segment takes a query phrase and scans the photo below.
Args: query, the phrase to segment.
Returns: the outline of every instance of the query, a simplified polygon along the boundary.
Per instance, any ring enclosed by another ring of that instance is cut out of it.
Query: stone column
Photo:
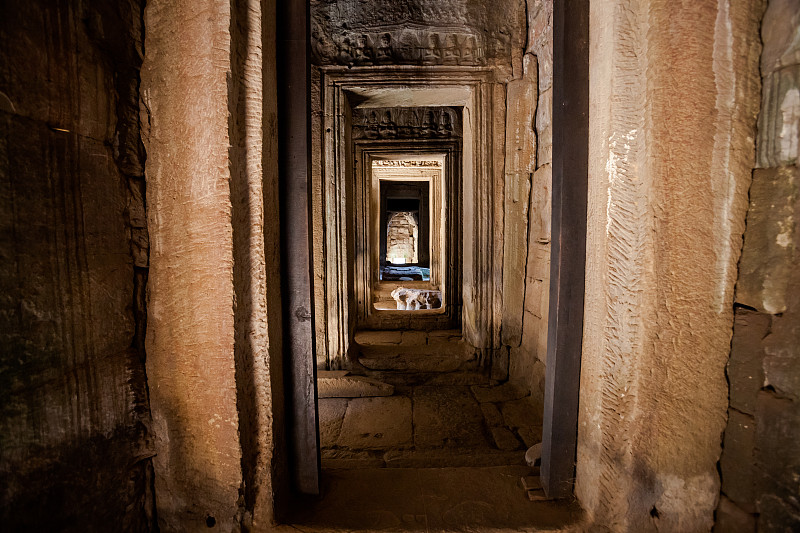
[[[231,68],[230,1],[200,0],[191,3],[155,0],[148,2],[145,13],[146,54],[142,70],[143,123],[149,125],[142,134],[147,154],[146,180],[151,244],[148,327],[146,337],[148,378],[157,456],[154,460],[156,496],[160,528],[165,531],[201,529],[213,525],[230,532],[239,521],[239,490],[242,484],[241,452],[236,397],[234,350],[234,298],[228,112],[228,78]]]
[[[717,468],[726,416],[728,389],[724,371],[731,343],[733,292],[744,227],[758,103],[759,2],[673,2],[665,0],[600,0],[591,2],[590,135],[586,292],[576,492],[592,520],[616,531],[709,531],[720,483]]]

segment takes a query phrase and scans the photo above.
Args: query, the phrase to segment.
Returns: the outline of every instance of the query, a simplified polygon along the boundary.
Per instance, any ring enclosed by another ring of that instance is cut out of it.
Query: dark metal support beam
[[[284,334],[287,438],[289,452],[290,472],[295,489],[302,494],[319,495],[320,454],[318,426],[313,305],[310,178],[310,93],[309,89],[308,36],[309,18],[307,0],[282,0],[277,3],[277,28],[278,108],[282,289],[284,308],[283,320]]]
[[[554,50],[553,108],[552,207],[551,270],[541,474],[542,485],[548,497],[559,498],[571,495],[574,484],[583,321],[588,171],[589,47],[589,0],[565,0],[555,2],[553,20]]]

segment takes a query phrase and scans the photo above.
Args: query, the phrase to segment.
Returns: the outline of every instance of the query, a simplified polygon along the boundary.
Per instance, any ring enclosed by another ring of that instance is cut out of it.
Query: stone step
[[[394,385],[397,393],[398,388],[427,385],[452,386],[486,385],[490,383],[489,376],[477,368],[477,363],[469,363],[461,366],[465,367],[455,372],[402,372],[387,370],[375,370],[365,369],[365,374],[369,377]],[[474,369],[468,367],[474,365]]]
[[[453,330],[437,330],[431,331],[409,330],[364,330],[356,332],[354,339],[356,345],[362,348],[367,349],[374,347],[386,346],[403,347],[426,345],[439,345],[450,343],[460,344],[462,337],[460,330],[455,329]]]
[[[318,371],[317,380],[318,398],[350,398],[367,397],[390,396],[394,393],[394,387],[390,384],[369,377],[349,375],[348,371]]]
[[[459,448],[427,449],[420,450],[412,449],[398,449],[386,451],[373,450],[369,451],[363,450],[353,451],[337,448],[323,448],[321,452],[322,467],[328,469],[379,468],[434,468],[457,467],[481,467],[519,465],[524,465],[524,454],[521,450],[507,451],[485,449]]]
[[[375,354],[361,355],[358,360],[366,369],[373,370],[407,372],[455,372],[474,360],[466,357],[449,354],[438,355],[429,353],[385,353],[383,354]]]

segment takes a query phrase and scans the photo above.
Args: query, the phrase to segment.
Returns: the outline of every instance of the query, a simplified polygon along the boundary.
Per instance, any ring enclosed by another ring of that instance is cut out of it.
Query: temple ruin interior
[[[445,532],[676,532],[758,533],[800,531],[800,2],[795,0],[203,0],[5,0],[0,6],[0,529],[6,531]]]

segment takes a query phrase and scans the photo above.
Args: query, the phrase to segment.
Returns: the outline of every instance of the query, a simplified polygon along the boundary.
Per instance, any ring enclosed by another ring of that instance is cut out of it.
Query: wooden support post
[[[565,0],[554,3],[554,52],[553,105],[552,115],[553,133],[553,156],[551,270],[547,357],[541,475],[542,485],[549,499],[571,496],[574,483],[584,302],[587,194],[588,180],[589,30],[589,0]]]
[[[287,430],[290,470],[295,489],[302,494],[319,495],[320,448],[318,427],[314,330],[310,191],[310,136],[309,131],[310,107],[308,51],[308,6],[306,0],[284,0],[277,4],[279,154],[282,286],[284,307],[285,384],[287,393]]]

